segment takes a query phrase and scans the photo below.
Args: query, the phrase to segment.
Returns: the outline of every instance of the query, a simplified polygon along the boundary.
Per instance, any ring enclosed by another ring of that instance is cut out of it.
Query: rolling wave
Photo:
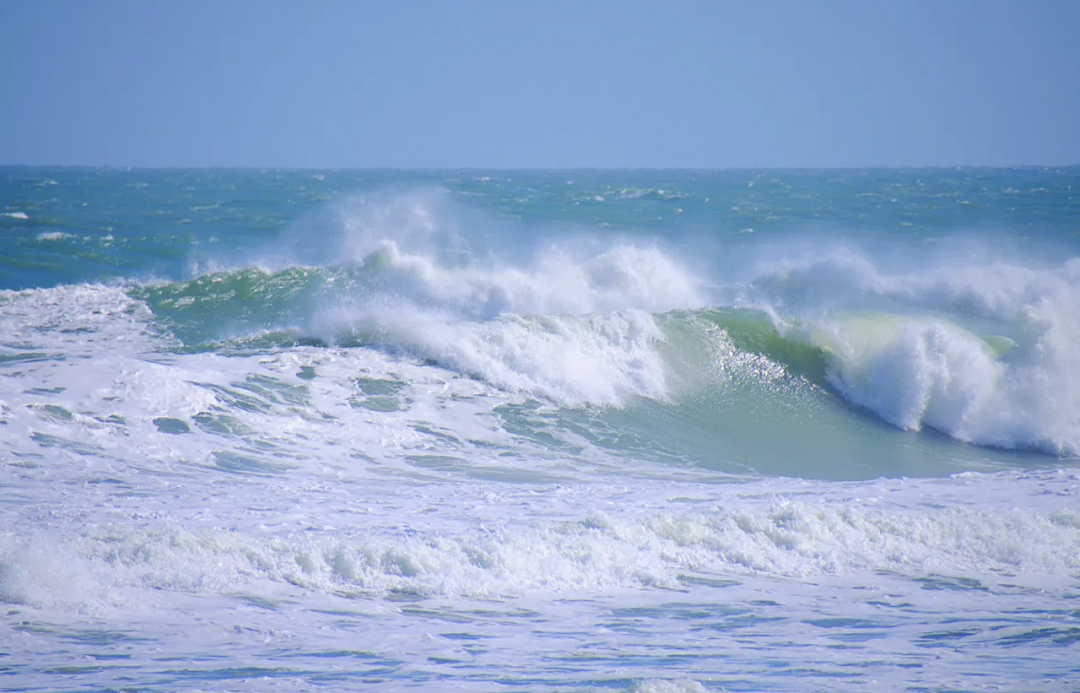
[[[854,433],[837,419],[858,420],[866,414],[901,430],[933,429],[959,441],[1000,448],[1037,450],[1064,457],[1080,455],[1080,331],[1080,260],[1053,266],[982,256],[915,257],[908,262],[835,243],[761,249],[757,257],[696,257],[653,240],[555,232],[539,239],[517,234],[520,247],[504,249],[483,233],[463,231],[445,195],[422,191],[389,198],[366,198],[343,208],[337,235],[324,232],[309,253],[286,252],[276,260],[215,269],[182,281],[128,283],[119,299],[115,288],[67,287],[3,293],[7,333],[61,334],[76,314],[93,327],[131,301],[109,333],[121,330],[139,313],[140,344],[151,334],[158,349],[177,354],[196,352],[247,353],[304,346],[365,349],[443,369],[486,383],[514,398],[534,398],[564,409],[659,410],[681,419],[706,450],[721,430],[729,447],[743,424],[767,439],[769,427],[812,437],[822,427]]]
[[[782,314],[776,307],[711,307],[702,284],[660,248],[626,244],[586,257],[558,248],[527,267],[447,267],[426,256],[405,252],[389,241],[356,262],[324,267],[289,267],[275,271],[251,268],[220,272],[177,283],[138,286],[131,290],[187,347],[329,345],[378,349],[394,355],[416,358],[483,380],[507,391],[542,398],[567,407],[624,407],[641,397],[671,404],[699,396],[703,388],[727,388],[726,374],[761,383],[743,396],[769,400],[760,390],[782,377],[835,395],[903,430],[933,428],[961,441],[1004,448],[1029,448],[1067,457],[1080,453],[1080,403],[1071,384],[1080,378],[1080,369],[1069,347],[1076,319],[1044,296],[1034,301],[1014,288],[1028,303],[1010,312],[1003,308],[1002,288],[983,302],[997,319],[953,318],[948,312],[928,310],[926,293],[942,294],[942,283],[910,282],[906,291],[918,293],[905,312],[829,309]],[[971,285],[952,293],[972,294]]]

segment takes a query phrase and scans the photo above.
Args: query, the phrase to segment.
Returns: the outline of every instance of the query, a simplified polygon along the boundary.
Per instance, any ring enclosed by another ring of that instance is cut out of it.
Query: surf
[[[1,262],[0,333],[0,462],[5,472],[0,539],[0,601],[6,602],[14,673],[47,688],[73,673],[107,687],[121,667],[134,686],[291,676],[331,684],[353,675],[400,690],[457,678],[483,688],[517,674],[555,687],[696,690],[740,677],[775,689],[808,672],[856,671],[851,690],[895,677],[898,665],[929,689],[968,680],[965,655],[994,654],[1007,681],[1069,676],[1078,538],[1076,432],[1078,246],[1069,210],[1076,171],[506,172],[117,171],[56,169],[8,176],[9,206],[0,230],[13,249]],[[706,666],[684,685],[656,680],[691,659]],[[603,671],[615,651],[629,653],[616,678]],[[226,649],[253,666],[233,667],[219,656]],[[762,678],[762,652],[780,666]],[[142,646],[161,657],[126,657]]]
[[[181,281],[139,285],[131,290],[188,347],[324,345],[369,349],[440,366],[519,396],[534,397],[560,408],[626,409],[643,400],[685,409],[688,402],[731,400],[774,416],[782,429],[789,404],[776,399],[777,382],[816,409],[839,402],[854,420],[866,413],[904,432],[936,431],[963,443],[1075,457],[1080,451],[1080,366],[1072,347],[1080,338],[1080,320],[1071,308],[1080,298],[1080,260],[1043,268],[982,253],[966,260],[941,250],[906,260],[832,239],[759,247],[752,253],[726,247],[682,247],[659,239],[591,229],[537,233],[480,215],[437,189],[367,194],[336,203],[298,226],[323,225],[318,242],[300,254],[289,234],[255,260]]]

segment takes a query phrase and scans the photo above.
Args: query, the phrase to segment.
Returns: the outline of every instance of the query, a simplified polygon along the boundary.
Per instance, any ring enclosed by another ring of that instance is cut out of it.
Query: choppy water
[[[792,171],[477,172],[150,171],[3,168],[0,185],[0,686],[16,690],[325,690],[947,691],[1080,690],[1080,169]]]

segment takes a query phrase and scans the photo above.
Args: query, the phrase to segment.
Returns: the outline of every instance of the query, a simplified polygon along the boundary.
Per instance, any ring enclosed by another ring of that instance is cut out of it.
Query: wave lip
[[[821,347],[830,358],[829,381],[850,400],[874,411],[887,421],[907,430],[918,430],[923,424],[963,437],[966,424],[979,416],[989,404],[1006,371],[985,342],[957,325],[936,319],[924,319],[882,314],[864,315],[824,318],[809,335],[810,342]]]

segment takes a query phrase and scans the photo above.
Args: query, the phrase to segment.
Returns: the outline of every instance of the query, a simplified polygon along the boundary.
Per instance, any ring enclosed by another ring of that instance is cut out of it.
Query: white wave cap
[[[382,239],[377,249],[360,258],[362,264],[379,267],[386,274],[389,287],[423,305],[433,305],[456,312],[465,319],[488,320],[504,314],[533,315],[566,315],[605,313],[631,309],[652,312],[699,307],[704,303],[698,280],[658,247],[631,243],[617,243],[598,252],[568,244],[554,244],[543,247],[528,264],[516,266],[489,259],[492,266],[447,267],[439,257],[403,250],[397,240]]]
[[[629,689],[628,693],[707,693],[707,689],[699,682],[689,679],[647,679],[636,683]]]
[[[667,375],[658,346],[665,339],[650,313],[704,305],[701,281],[657,245],[618,241],[599,245],[579,238],[506,251],[517,260],[503,259],[489,248],[473,252],[444,192],[421,191],[384,200],[359,197],[346,204],[342,213],[345,255],[376,275],[375,288],[360,292],[347,302],[324,306],[313,323],[332,342],[340,333],[365,335],[385,346],[395,347],[483,379],[502,388],[543,397],[565,405],[620,405],[635,396],[663,399],[668,396]]]
[[[1007,448],[1036,448],[1056,455],[1080,456],[1080,316],[1080,259],[1073,258],[1056,267],[1040,268],[998,261],[964,265],[935,265],[908,273],[885,273],[867,256],[843,248],[830,252],[761,264],[750,284],[759,301],[787,304],[801,300],[831,307],[828,315],[808,318],[807,338],[813,343],[815,330],[831,355],[830,380],[850,401],[868,408],[895,425],[914,431],[927,425],[964,441]],[[845,304],[865,306],[868,295],[899,303],[914,314],[870,317],[843,313]],[[1015,344],[1011,349],[999,350],[994,341]],[[1005,337],[985,332],[999,329]]]

